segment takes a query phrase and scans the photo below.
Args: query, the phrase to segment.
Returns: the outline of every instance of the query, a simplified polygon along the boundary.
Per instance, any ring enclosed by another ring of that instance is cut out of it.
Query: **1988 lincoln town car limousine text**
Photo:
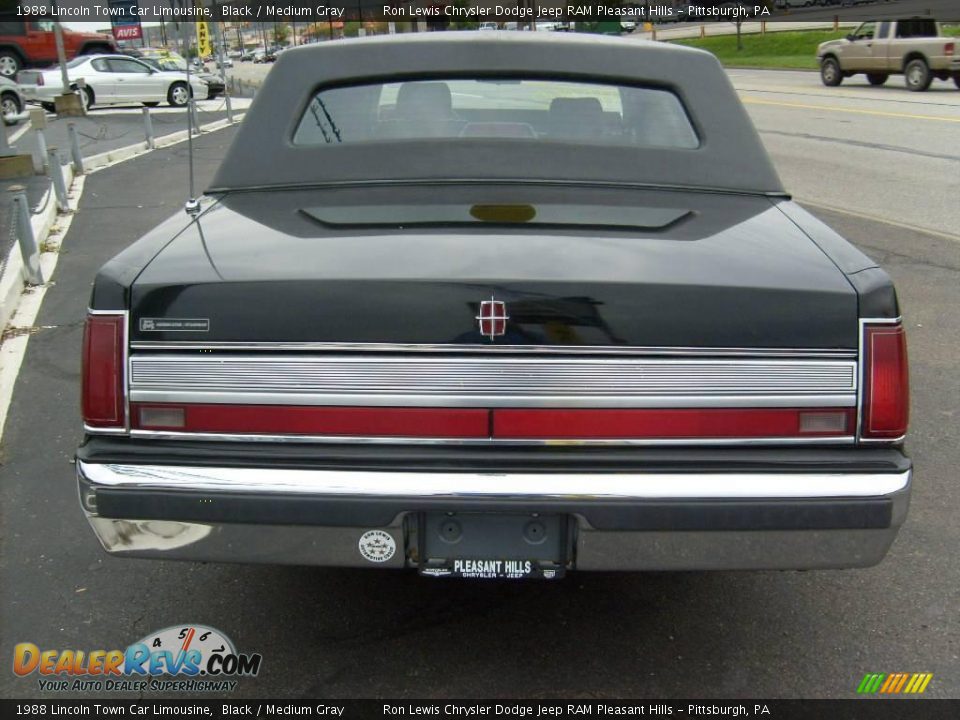
[[[909,407],[905,340],[893,284],[876,264],[790,200],[727,78],[712,55],[688,49],[605,39],[494,32],[363,39],[292,50],[278,59],[195,215],[171,218],[104,266],[94,284],[84,342],[83,413],[86,433],[77,462],[82,507],[103,547],[119,556],[408,568],[433,576],[558,577],[570,570],[852,567],[881,561],[907,513],[912,464],[902,451]]]

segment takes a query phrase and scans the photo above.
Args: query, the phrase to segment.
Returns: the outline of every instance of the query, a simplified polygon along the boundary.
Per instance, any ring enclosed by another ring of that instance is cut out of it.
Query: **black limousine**
[[[196,212],[172,217],[106,264],[95,278],[83,346],[83,439],[76,462],[82,508],[104,549],[118,556],[416,569],[430,576],[556,578],[571,570],[826,568],[868,566],[882,560],[907,514],[912,464],[902,450],[909,405],[905,338],[894,287],[876,263],[791,201],[725,73],[710,53],[652,43],[514,33],[434,33],[332,42],[285,52],[269,75]]]

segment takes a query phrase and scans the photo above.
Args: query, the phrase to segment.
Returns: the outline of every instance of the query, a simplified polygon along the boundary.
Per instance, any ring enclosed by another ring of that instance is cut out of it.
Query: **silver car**
[[[187,73],[178,71],[160,71],[132,57],[105,54],[80,56],[66,64],[72,88],[79,89],[84,106],[130,104],[142,103],[151,106],[166,102],[175,107],[186,106],[190,96]],[[61,73],[58,66],[44,70],[22,71],[19,76],[21,94],[27,101],[38,102],[47,107],[52,107],[55,97],[63,92]],[[208,86],[202,79],[190,76],[189,86],[196,97],[207,98]]]
[[[6,77],[0,76],[0,114],[5,125],[15,125],[19,120],[19,115],[23,112],[24,101],[17,85],[12,81]]]

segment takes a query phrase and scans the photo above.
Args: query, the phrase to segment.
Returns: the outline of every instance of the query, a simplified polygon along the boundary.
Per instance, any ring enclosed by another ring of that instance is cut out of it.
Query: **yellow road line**
[[[747,104],[766,105],[826,111],[859,114],[895,118],[960,123],[960,117],[953,117],[935,116],[859,109],[789,102],[743,98],[742,103]]]
[[[824,203],[794,195],[793,200],[805,206],[816,208],[843,215],[900,228],[912,232],[930,235],[956,242],[960,242],[960,235],[917,225],[897,221],[866,212],[861,212]]]

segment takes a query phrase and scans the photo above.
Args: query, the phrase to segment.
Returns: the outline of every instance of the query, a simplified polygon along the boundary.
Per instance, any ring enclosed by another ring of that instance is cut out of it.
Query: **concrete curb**
[[[152,151],[145,141],[124,147],[90,156],[84,158],[84,167],[87,172],[92,172]],[[155,138],[155,148],[159,149],[171,146],[187,140],[188,136],[187,130],[182,130]],[[222,119],[199,126],[199,130],[207,132],[222,129],[232,124],[226,119]],[[246,113],[236,113],[233,125],[241,121]]]
[[[8,255],[0,277],[0,333],[7,327],[17,309],[25,287],[22,271],[23,261],[18,244],[14,243]],[[152,151],[145,141],[84,158],[84,168],[87,174]],[[40,204],[45,209],[31,216],[33,232],[39,246],[43,245],[58,217],[56,202],[50,187]],[[188,135],[186,129],[155,138],[155,145],[157,149],[171,146],[187,140]],[[231,126],[227,119],[223,119],[199,126],[201,131],[214,131]],[[71,188],[74,178],[73,164],[62,165],[66,187]],[[245,113],[237,113],[234,117],[234,125],[242,119]]]

